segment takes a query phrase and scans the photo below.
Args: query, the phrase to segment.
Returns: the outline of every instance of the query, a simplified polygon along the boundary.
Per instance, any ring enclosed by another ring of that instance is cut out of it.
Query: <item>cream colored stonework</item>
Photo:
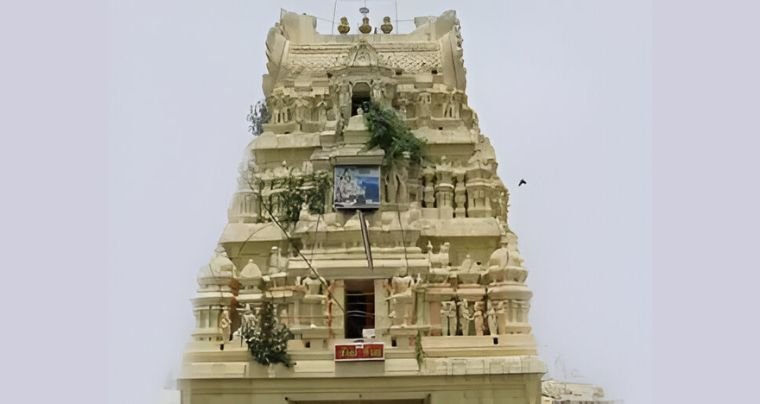
[[[262,81],[271,119],[248,146],[229,213],[229,222],[208,265],[202,267],[198,276],[199,287],[193,302],[196,326],[186,350],[180,385],[183,404],[351,402],[446,403],[481,403],[540,404],[541,380],[546,368],[538,356],[529,318],[532,293],[526,284],[527,272],[518,250],[517,236],[507,227],[509,192],[497,174],[496,154],[468,102],[459,21],[452,10],[438,17],[416,18],[417,29],[408,34],[360,34],[355,28],[347,35],[320,35],[315,30],[315,17],[286,12],[267,36],[267,72]],[[415,135],[426,140],[426,161],[421,167],[382,176],[381,209],[365,213],[375,269],[369,270],[357,212],[332,209],[321,218],[303,211],[290,234],[301,246],[301,252],[329,286],[337,304],[331,304],[305,262],[262,206],[262,202],[279,191],[273,183],[292,172],[296,176],[331,170],[341,164],[381,164],[382,150],[363,150],[369,134],[363,116],[355,115],[350,102],[359,93],[398,111]],[[297,364],[290,370],[278,365],[266,369],[252,361],[237,332],[230,342],[221,338],[231,332],[224,309],[233,300],[232,279],[242,285],[237,298],[241,317],[249,318],[264,297],[261,285],[266,282],[280,318],[296,334],[288,349]],[[374,297],[374,338],[385,343],[386,359],[378,362],[335,362],[332,347],[344,340],[346,283],[364,279]],[[425,359],[418,363],[415,346],[419,331]],[[458,335],[451,321],[458,321],[466,335]]]

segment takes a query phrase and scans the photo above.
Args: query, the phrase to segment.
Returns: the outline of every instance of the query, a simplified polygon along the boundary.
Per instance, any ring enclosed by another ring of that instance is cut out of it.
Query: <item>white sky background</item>
[[[511,191],[510,226],[517,232],[529,272],[528,283],[534,292],[530,316],[541,354],[555,377],[602,385],[611,398],[624,399],[627,404],[648,404],[651,400],[652,344],[651,201],[651,3],[631,0],[399,1],[400,20],[456,9],[461,20],[470,103],[479,114],[482,129],[496,147],[500,175]],[[110,403],[154,402],[171,371],[175,377],[193,324],[190,300],[195,291],[197,270],[209,260],[226,220],[226,212],[236,185],[237,168],[245,146],[251,139],[245,118],[249,105],[262,98],[261,79],[266,63],[264,43],[268,29],[278,20],[280,8],[331,19],[334,1],[313,0],[269,2],[253,1],[137,0],[111,1],[109,63],[109,285],[111,317],[108,322]],[[387,14],[395,19],[392,1],[367,1],[373,26]],[[361,1],[339,2],[337,16],[347,15],[356,31]],[[329,22],[319,21],[319,32],[330,33]],[[402,33],[412,30],[412,23],[401,23]],[[529,185],[517,188],[520,177]]]

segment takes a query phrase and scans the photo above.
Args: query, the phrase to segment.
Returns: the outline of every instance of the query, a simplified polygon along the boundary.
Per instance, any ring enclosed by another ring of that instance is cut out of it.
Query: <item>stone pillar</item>
[[[454,174],[456,179],[455,190],[455,195],[454,199],[455,205],[455,218],[462,218],[466,217],[466,204],[467,198],[465,184],[465,174],[464,170],[455,170]]]
[[[384,285],[385,279],[374,279],[374,284],[375,327],[378,338],[390,328],[391,322],[388,316],[389,315],[388,308],[388,303],[385,299],[387,295]]]
[[[452,183],[452,171],[450,163],[448,163],[445,156],[441,158],[441,163],[436,168],[436,175],[438,179],[438,182],[435,188],[436,192],[436,201],[440,219],[448,219],[452,218],[454,213],[453,202],[454,185]]]

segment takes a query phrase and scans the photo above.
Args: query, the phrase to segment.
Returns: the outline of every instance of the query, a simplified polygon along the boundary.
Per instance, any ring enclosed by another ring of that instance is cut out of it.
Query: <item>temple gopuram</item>
[[[352,403],[421,404],[487,403],[542,404],[542,378],[547,369],[538,354],[529,319],[532,292],[526,283],[528,273],[518,247],[518,238],[508,225],[509,192],[497,173],[497,157],[488,137],[479,129],[478,116],[468,101],[460,22],[453,10],[436,17],[416,17],[413,32],[396,34],[388,17],[374,28],[366,15],[354,27],[343,17],[336,34],[318,34],[314,16],[285,12],[266,37],[267,73],[263,78],[266,111],[262,129],[248,145],[225,228],[208,264],[198,273],[198,291],[192,301],[196,327],[186,348],[179,386],[182,404],[296,403],[301,404]],[[405,150],[389,160],[388,150],[366,147],[378,127],[370,123],[370,105],[377,110],[393,110],[398,120],[424,145],[418,162]],[[272,349],[286,351],[293,363],[263,364],[255,360],[245,335],[264,328],[261,311],[267,303],[276,326],[290,331],[286,346]]]

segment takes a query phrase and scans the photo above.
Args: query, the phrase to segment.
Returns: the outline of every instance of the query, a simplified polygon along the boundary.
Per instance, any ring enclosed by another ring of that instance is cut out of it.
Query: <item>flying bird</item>
[[[518,185],[518,186],[522,186],[523,185],[528,183],[523,179],[521,179]]]

